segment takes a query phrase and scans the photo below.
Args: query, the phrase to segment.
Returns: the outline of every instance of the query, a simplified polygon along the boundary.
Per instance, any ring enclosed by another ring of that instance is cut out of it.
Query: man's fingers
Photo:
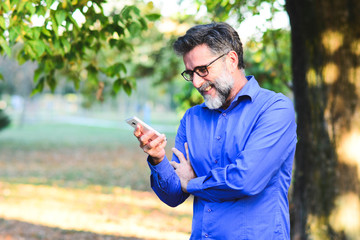
[[[181,152],[177,149],[176,148],[172,148],[173,153],[177,156],[180,162],[180,163],[186,161],[186,160],[182,152]]]
[[[186,160],[189,161],[190,161],[189,154],[188,144],[186,141],[184,145],[185,146],[186,156]]]
[[[134,134],[137,138],[141,137],[142,130],[142,126],[138,124],[135,130],[134,129]]]
[[[149,140],[153,137],[154,133],[149,131],[150,132],[147,132],[140,137],[139,139],[142,145],[146,145],[151,141]]]
[[[167,140],[166,137],[160,145],[160,148],[165,148],[165,147],[167,144]]]
[[[179,164],[178,163],[174,161],[170,161],[171,166],[176,170]]]
[[[166,139],[166,138],[164,134],[160,135],[160,136],[156,138],[148,144],[150,148],[152,148],[156,147],[161,144],[162,145],[164,141],[165,143]],[[152,134],[150,138],[154,136],[154,134]]]

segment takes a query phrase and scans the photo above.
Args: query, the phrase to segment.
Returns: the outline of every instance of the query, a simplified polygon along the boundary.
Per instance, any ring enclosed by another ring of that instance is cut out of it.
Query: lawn
[[[133,136],[130,129],[95,127],[56,123],[38,123],[26,124],[21,128],[14,126],[0,132],[0,239],[188,239],[191,226],[191,216],[192,208],[190,199],[178,208],[171,208],[163,204],[149,188],[149,171],[146,161],[146,156],[138,146],[137,140]],[[167,154],[171,154],[170,150],[174,142],[174,134],[168,134]]]

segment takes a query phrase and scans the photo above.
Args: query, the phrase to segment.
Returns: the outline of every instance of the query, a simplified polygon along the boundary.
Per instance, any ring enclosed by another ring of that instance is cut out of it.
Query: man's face
[[[227,69],[225,64],[222,60],[218,60],[209,66],[208,69],[209,74],[204,77],[197,76],[196,72],[193,76],[193,80],[192,82],[194,86],[201,94],[204,98],[206,106],[211,109],[215,109],[219,108],[225,104],[228,99],[234,84],[234,80],[232,76]],[[187,70],[192,70],[198,66],[202,66],[206,65],[218,57],[213,54],[206,45],[201,45],[196,47],[184,56],[184,62]],[[224,58],[227,56],[225,54]]]

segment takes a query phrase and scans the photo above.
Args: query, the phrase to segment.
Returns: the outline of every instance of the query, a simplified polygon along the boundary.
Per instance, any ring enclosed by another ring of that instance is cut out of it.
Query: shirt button
[[[210,209],[208,209],[209,214],[212,210]]]
[[[206,237],[204,238],[208,238],[208,234],[203,235]]]
[[[222,114],[225,118],[227,114],[225,113]]]
[[[219,136],[217,136],[216,139],[219,140],[222,138]]]
[[[218,162],[218,160],[217,160],[214,161],[216,165]]]

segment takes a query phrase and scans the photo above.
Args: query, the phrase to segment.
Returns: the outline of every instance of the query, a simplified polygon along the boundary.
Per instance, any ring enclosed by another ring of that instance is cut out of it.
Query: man
[[[291,178],[294,153],[297,140],[295,117],[292,102],[284,95],[260,88],[254,76],[245,76],[244,69],[242,44],[236,31],[226,23],[211,23],[213,24],[195,26],[173,44],[175,51],[182,56],[186,69],[181,75],[193,84],[204,97],[205,103],[188,109],[181,121],[176,138],[173,158],[170,163],[165,155],[166,140],[164,134],[152,141],[149,140],[153,133],[143,134],[139,125],[133,134],[139,139],[141,149],[149,154],[148,161],[151,171],[151,186],[160,199],[167,204],[174,207],[186,200],[190,194],[194,196],[193,219],[191,239],[267,239],[290,239],[289,209],[287,196]]]

